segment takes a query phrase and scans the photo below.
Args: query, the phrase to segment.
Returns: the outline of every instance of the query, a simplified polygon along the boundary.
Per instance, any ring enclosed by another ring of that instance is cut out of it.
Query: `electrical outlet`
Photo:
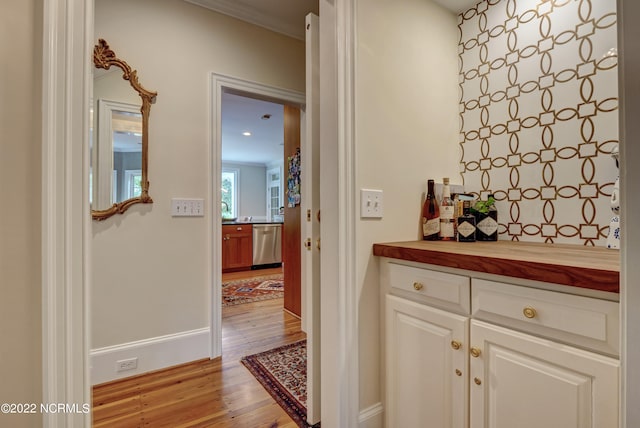
[[[198,199],[172,198],[171,203],[171,215],[175,217],[178,216],[184,216],[199,217],[204,216],[204,199]]]
[[[383,190],[377,190],[361,189],[361,212],[360,214],[361,218],[383,218]]]
[[[137,356],[132,358],[122,360],[118,360],[116,363],[116,371],[119,372],[127,371],[137,369],[138,360]]]

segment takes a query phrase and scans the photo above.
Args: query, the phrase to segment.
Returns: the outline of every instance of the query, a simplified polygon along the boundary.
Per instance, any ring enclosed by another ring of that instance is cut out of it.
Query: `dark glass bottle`
[[[454,201],[451,198],[449,178],[443,178],[443,183],[442,198],[440,204],[440,239],[447,241],[455,241],[455,222],[456,218],[454,213],[455,209]]]
[[[435,195],[434,184],[434,180],[429,179],[427,193],[423,206],[422,213],[422,231],[424,240],[439,240],[440,222],[440,217],[439,206]]]
[[[470,201],[463,201],[463,214],[457,218],[457,238],[458,242],[476,242],[476,220],[474,216],[470,214]]]
[[[477,213],[476,218],[476,241],[498,241],[498,213],[494,203],[490,203],[488,213]],[[488,196],[488,201],[494,201],[494,197],[492,194]]]

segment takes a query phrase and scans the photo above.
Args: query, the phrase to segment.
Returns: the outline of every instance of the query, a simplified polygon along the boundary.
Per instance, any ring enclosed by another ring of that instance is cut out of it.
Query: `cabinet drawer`
[[[611,355],[619,356],[619,304],[614,302],[544,290],[473,278],[472,283],[472,313],[473,317],[509,327]]]
[[[233,225],[222,225],[222,233],[223,237],[227,235],[243,235],[252,234],[252,224],[237,224]]]
[[[424,303],[461,313],[468,314],[470,310],[470,281],[468,277],[414,267],[390,262],[388,266],[389,279],[391,292]]]

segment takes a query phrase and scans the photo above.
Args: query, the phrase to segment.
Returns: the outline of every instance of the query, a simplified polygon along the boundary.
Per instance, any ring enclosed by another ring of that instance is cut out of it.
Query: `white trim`
[[[355,104],[356,96],[355,92],[356,0],[337,0],[337,29],[338,53],[337,58],[338,70],[338,163],[340,168],[338,177],[339,247],[340,260],[339,275],[339,307],[342,313],[338,316],[345,321],[339,326],[341,342],[338,346],[339,354],[344,359],[345,375],[342,380],[343,408],[341,412],[343,424],[339,426],[354,426],[357,422],[359,403],[359,388],[360,384],[359,367],[359,302],[357,290],[356,235],[356,227],[358,194],[356,189]]]
[[[90,354],[91,366],[91,381],[93,385],[99,384],[119,379],[185,363],[209,357],[209,345],[210,329],[207,327],[199,329],[161,336],[92,350]],[[136,369],[122,372],[116,372],[116,361],[134,357],[138,359]]]
[[[206,230],[209,266],[207,280],[211,287],[211,349],[211,357],[214,358],[222,355],[222,348],[221,283],[221,214],[216,203],[221,200],[221,154],[222,150],[221,117],[222,93],[228,90],[233,92],[257,95],[268,100],[303,107],[305,102],[304,94],[297,91],[273,87],[250,81],[211,72],[210,87],[210,115],[212,119],[210,129],[209,159],[211,160],[207,180],[208,185],[207,194],[211,195],[205,220],[207,225]]]
[[[320,111],[321,119],[321,166],[323,173],[321,180],[321,205],[323,209],[321,235],[323,250],[321,260],[321,327],[322,401],[321,420],[323,425],[346,427],[357,426],[359,414],[359,341],[356,251],[356,208],[357,195],[355,187],[355,118],[354,114],[355,90],[355,0],[320,0],[320,83],[322,90]]]
[[[371,406],[360,411],[359,418],[359,428],[382,428],[384,425],[383,419],[384,409],[382,403],[378,402]]]
[[[89,253],[91,219],[89,209],[89,112],[91,63],[90,44],[92,30],[93,2],[89,0],[46,0],[44,4],[43,17],[42,158],[42,365],[43,376],[42,403],[90,404],[90,392],[87,360],[89,337],[88,303]],[[90,414],[51,413],[42,415],[44,427],[60,427],[69,428],[91,425]]]
[[[620,173],[621,207],[621,268],[620,289],[622,346],[621,353],[621,427],[631,428],[640,426],[640,408],[637,404],[640,398],[640,313],[637,309],[640,302],[640,290],[636,285],[640,270],[638,260],[640,253],[640,227],[637,222],[632,220],[640,207],[637,183],[640,183],[640,170],[636,166],[640,158],[640,148],[636,142],[640,133],[640,124],[637,119],[640,109],[640,89],[637,83],[637,65],[640,58],[639,43],[639,29],[636,23],[640,16],[640,6],[636,0],[618,0],[617,6],[619,63],[618,72],[619,97]]]

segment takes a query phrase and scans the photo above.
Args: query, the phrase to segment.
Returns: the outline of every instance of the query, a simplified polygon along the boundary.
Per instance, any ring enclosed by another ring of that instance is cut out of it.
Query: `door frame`
[[[42,123],[41,240],[41,263],[42,293],[41,303],[42,371],[42,403],[65,403],[80,406],[91,403],[89,356],[90,308],[89,283],[91,264],[92,221],[89,200],[89,112],[92,93],[93,0],[44,0],[43,5],[42,26]],[[91,427],[91,413],[79,411],[42,413],[42,426],[49,428]]]
[[[210,335],[210,355],[212,359],[222,355],[222,311],[221,292],[222,286],[221,269],[221,228],[222,222],[220,210],[216,208],[216,201],[221,200],[221,178],[222,164],[221,160],[222,146],[222,134],[221,130],[222,120],[222,93],[227,91],[241,95],[247,95],[283,104],[294,105],[301,109],[301,120],[304,120],[305,97],[304,93],[272,86],[227,75],[212,72],[210,76],[210,133],[209,156],[210,162],[207,193],[210,197],[206,212],[210,213],[207,223],[207,242],[209,266],[207,276],[207,283],[211,284]]]

